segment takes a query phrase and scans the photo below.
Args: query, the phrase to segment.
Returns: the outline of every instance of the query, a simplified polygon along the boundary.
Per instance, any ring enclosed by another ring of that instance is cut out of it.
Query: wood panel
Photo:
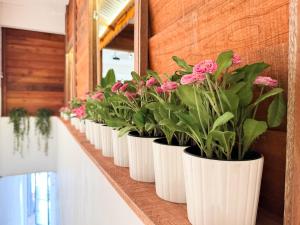
[[[3,112],[5,116],[12,108],[19,107],[24,107],[33,115],[38,108],[46,107],[56,112],[64,103],[64,81],[65,65],[64,54],[65,44],[63,35],[59,35],[13,29],[3,28],[3,54],[4,62],[3,66],[4,70],[4,81]]]
[[[105,48],[118,50],[129,51],[134,51],[134,24],[129,24],[111,41]]]
[[[75,52],[76,56],[76,85],[77,96],[81,97],[85,95],[85,93],[93,88],[93,83],[94,77],[93,70],[94,72],[93,65],[93,50],[92,46],[94,45],[93,40],[92,34],[93,22],[91,6],[93,2],[92,0],[76,0],[77,9],[76,12],[76,48]]]
[[[177,68],[171,59],[174,54],[187,60],[189,64],[194,64],[204,59],[215,58],[219,52],[230,49],[240,54],[243,60],[243,64],[264,61],[272,65],[266,74],[279,79],[281,85],[287,92],[288,56],[289,10],[289,0],[268,0],[264,1],[256,0],[212,0],[208,1],[200,0],[149,0],[151,28],[151,36],[149,40],[149,54],[150,68],[161,73],[171,73]],[[284,201],[285,162],[286,148],[286,124],[278,129],[271,131],[261,139],[257,145],[257,149],[265,155],[265,166],[263,178],[260,203],[261,207],[280,218],[282,224]]]

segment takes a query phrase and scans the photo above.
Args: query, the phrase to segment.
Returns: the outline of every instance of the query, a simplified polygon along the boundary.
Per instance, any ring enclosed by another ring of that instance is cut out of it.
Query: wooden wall
[[[64,53],[65,55],[65,47],[64,36],[60,35],[44,33],[13,29],[3,28],[3,55],[4,61],[3,66],[4,72],[3,95],[3,114],[6,115],[13,107],[24,107],[33,115],[38,108],[45,107],[51,109],[55,112],[64,104],[64,84],[65,62]]]
[[[94,84],[93,63],[93,32],[92,28],[93,24],[92,12],[93,0],[70,0],[67,9],[66,20],[67,28],[66,26],[67,39],[67,50],[73,48],[75,55],[75,65],[76,95],[80,97],[84,96],[86,92],[92,89]]]
[[[272,65],[267,74],[280,80],[281,85],[287,91],[288,63],[288,40],[289,0],[208,0],[149,0],[150,9],[151,32],[149,40],[150,68],[161,73],[165,72],[170,73],[177,69],[170,56],[176,55],[187,60],[190,64],[194,64],[204,59],[216,58],[217,54],[223,50],[232,49],[241,55],[244,63],[251,63],[262,60]],[[285,157],[286,149],[286,123],[278,129],[270,131],[258,141],[256,148],[265,155],[265,162],[260,203],[261,207],[282,218],[284,206]]]

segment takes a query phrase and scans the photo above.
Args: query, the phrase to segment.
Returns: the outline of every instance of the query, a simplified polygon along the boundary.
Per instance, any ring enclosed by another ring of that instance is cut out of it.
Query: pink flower
[[[164,92],[162,88],[160,87],[156,87],[156,89],[155,90],[157,94],[162,94]]]
[[[241,57],[237,54],[233,54],[232,61],[232,62],[234,65],[242,63],[241,62]]]
[[[101,102],[104,98],[104,94],[101,92],[97,92],[97,93],[91,96],[91,98],[95,100],[100,100]]]
[[[112,86],[111,91],[113,92],[117,92],[119,90],[122,85],[123,84],[119,81],[118,81]]]
[[[132,99],[136,98],[137,94],[138,93],[126,91],[124,95],[130,100],[134,100]]]
[[[85,105],[83,105],[79,107],[74,109],[73,112],[76,116],[77,117],[81,119],[82,118],[85,116]]]
[[[126,83],[122,86],[121,86],[119,90],[123,92],[125,92],[129,84],[127,83]]]
[[[189,75],[184,75],[181,79],[181,81],[180,81],[182,85],[197,83],[202,83],[206,78],[205,74],[187,74]]]
[[[146,85],[148,88],[153,86],[153,85],[157,83],[156,79],[153,77],[152,77],[146,81]]]
[[[214,73],[217,69],[218,66],[216,62],[212,60],[205,60],[197,64],[193,67],[193,74],[198,75],[205,73]]]
[[[178,85],[176,82],[170,81],[168,81],[163,84],[161,86],[162,91],[165,92],[171,91],[177,89]]]
[[[259,76],[255,79],[254,84],[258,85],[262,85],[271,87],[275,87],[278,86],[278,81],[274,79],[273,79],[270,77]]]

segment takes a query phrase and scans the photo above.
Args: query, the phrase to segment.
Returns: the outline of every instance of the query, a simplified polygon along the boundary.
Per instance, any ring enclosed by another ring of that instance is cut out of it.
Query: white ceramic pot
[[[75,126],[75,118],[73,117],[71,117],[70,120],[71,125],[74,126]]]
[[[93,145],[94,145],[96,149],[100,150],[102,146],[101,143],[101,128],[102,124],[100,123],[93,122],[92,125],[92,134],[91,134],[93,141]]]
[[[85,129],[86,127],[85,131],[85,135],[88,141],[89,140],[90,142],[90,136],[91,122],[89,119],[86,119],[85,124]]]
[[[264,159],[261,155],[252,160],[238,161],[228,161],[214,160],[202,158],[194,154],[193,148],[187,148],[183,155],[183,161],[186,192],[188,216],[190,222],[194,225],[255,225],[257,212]]]
[[[77,130],[81,129],[80,128],[80,119],[76,117],[75,116],[74,125]]]
[[[85,120],[84,119],[80,119],[79,124],[79,130],[81,133],[85,133]]]
[[[152,143],[157,137],[156,138],[150,137],[141,137],[137,136],[132,132],[130,132],[127,136],[129,156],[129,165],[130,177],[135,180],[137,181],[148,182],[154,182],[155,180],[154,171],[153,154],[153,150]]]
[[[69,120],[69,115],[67,113],[63,113],[63,119],[67,121]]]
[[[167,145],[165,138],[161,138],[153,141],[153,155],[154,159],[155,181],[155,186],[157,195],[161,198],[168,201],[176,203],[186,203],[186,197],[184,180],[183,171],[183,165],[182,158],[184,150],[187,146],[181,146]]]
[[[112,140],[113,150],[114,164],[121,167],[128,167],[129,165],[128,146],[127,139],[127,135],[124,135],[121,137],[118,136],[119,131],[114,129],[112,131]]]
[[[103,156],[108,157],[113,157],[113,153],[112,138],[112,128],[108,126],[104,125],[101,125],[101,130],[100,128],[101,136],[101,147]]]

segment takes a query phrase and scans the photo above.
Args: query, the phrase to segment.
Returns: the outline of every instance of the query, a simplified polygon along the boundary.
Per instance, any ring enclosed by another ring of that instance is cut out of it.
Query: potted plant
[[[114,164],[121,167],[129,167],[129,157],[128,148],[127,135],[119,136],[120,130],[130,125],[132,118],[133,112],[131,108],[127,106],[124,102],[118,100],[127,92],[130,91],[135,91],[134,87],[132,88],[133,85],[131,81],[127,81],[123,84],[120,82],[117,83],[112,90],[114,94],[109,97],[108,101],[112,109],[112,113],[109,114],[109,118],[106,118],[106,124],[113,128],[112,133],[112,138],[113,142],[112,143],[114,160]],[[120,86],[117,88],[115,87]]]
[[[240,62],[240,58],[231,51],[227,51],[220,54],[216,61],[210,60],[203,61],[193,67],[192,73],[182,76],[181,81],[182,85],[178,88],[177,93],[180,99],[189,109],[184,113],[180,112],[176,113],[180,121],[181,128],[193,139],[196,145],[185,150],[183,158],[188,214],[189,221],[195,225],[202,224],[212,225],[225,224],[255,224],[263,166],[264,157],[251,148],[252,143],[270,127],[279,126],[285,114],[285,105],[282,94],[283,90],[277,87],[278,82],[268,77],[259,76],[269,65],[262,62],[246,65],[240,68],[234,69]],[[268,108],[267,122],[263,120],[257,120],[257,111],[259,104],[269,98],[273,98]],[[257,88],[261,90],[257,96],[253,91]]]
[[[71,121],[71,123],[75,128],[79,130],[80,128],[80,120],[77,116],[77,113],[82,113],[82,109],[83,108],[79,109],[82,105],[82,101],[80,99],[74,98],[73,98],[70,103],[70,108],[71,112],[72,112],[70,117]]]
[[[142,77],[134,72],[132,74],[133,78],[131,88],[131,90],[125,91],[123,95],[118,95],[114,98],[119,101],[127,107],[133,112],[131,121],[121,129],[118,136],[122,136],[128,133],[127,137],[129,156],[129,165],[130,177],[135,180],[145,182],[155,182],[154,174],[153,155],[152,142],[158,137],[162,136],[161,130],[155,120],[152,111],[146,107],[150,102],[154,101],[154,97],[150,95],[145,84],[147,77]],[[118,90],[123,85],[116,84],[113,91]]]
[[[70,111],[69,107],[65,106],[65,107],[60,108],[59,112],[60,110],[60,117],[64,119],[65,120],[69,120],[70,118],[71,111]]]
[[[12,123],[13,125],[14,139],[14,150],[15,152],[19,152],[22,157],[24,156],[23,153],[23,143],[25,135],[29,136],[30,125],[29,116],[27,110],[23,108],[13,108],[9,113],[9,123]]]
[[[38,144],[39,150],[41,147],[41,140],[42,140],[44,144],[43,149],[45,154],[48,155],[48,141],[50,136],[51,130],[51,122],[50,118],[52,114],[53,114],[51,110],[44,108],[42,108],[38,110],[36,114],[35,125],[36,130],[38,138]]]
[[[153,145],[154,166],[155,172],[155,186],[157,195],[165,200],[177,203],[185,203],[186,201],[185,189],[183,172],[182,155],[185,148],[191,144],[190,136],[180,130],[180,126],[178,126],[179,120],[175,113],[176,112],[185,111],[186,107],[181,102],[175,93],[180,84],[178,82],[180,76],[178,76],[179,71],[177,71],[165,81],[163,82],[156,72],[148,71],[149,78],[146,83],[146,87],[148,88],[150,93],[154,96],[156,101],[151,102],[146,107],[151,110],[157,123],[164,134],[164,138],[154,140]]]

